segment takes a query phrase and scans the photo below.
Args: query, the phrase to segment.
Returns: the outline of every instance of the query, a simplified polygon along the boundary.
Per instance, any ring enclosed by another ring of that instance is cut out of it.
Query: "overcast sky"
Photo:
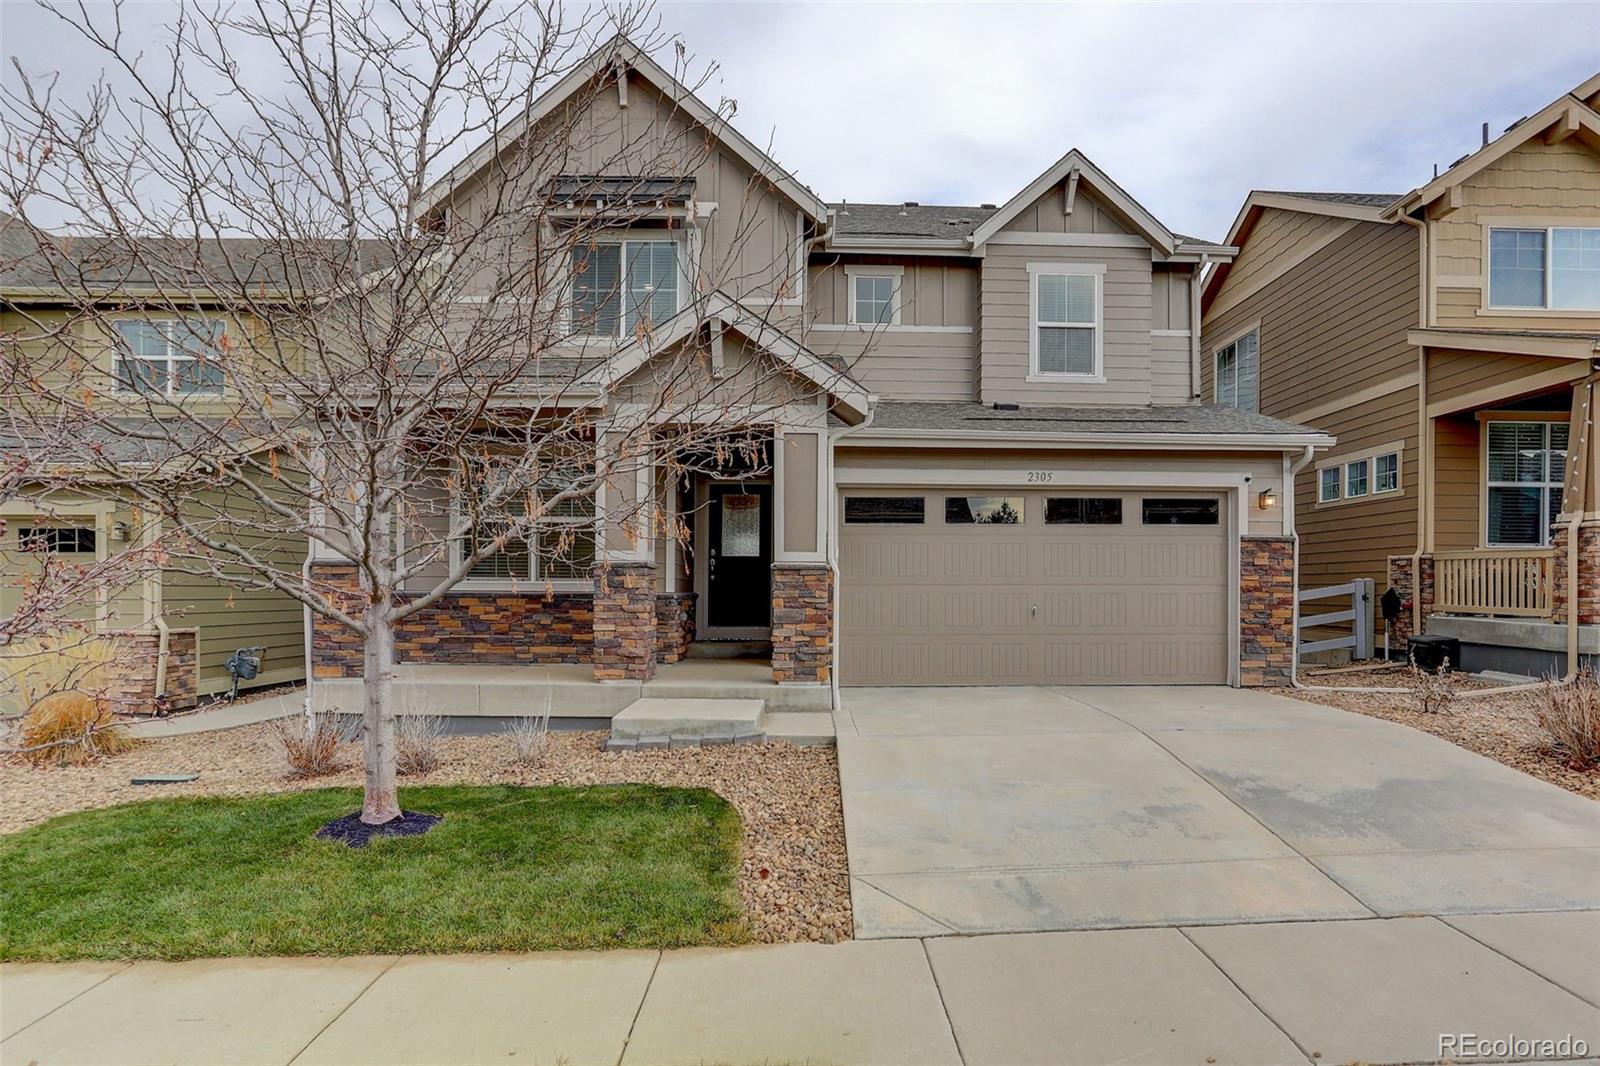
[[[1477,147],[1484,120],[1493,134],[1600,70],[1600,1],[1583,3],[1109,4],[1105,5],[664,3],[658,10],[665,29],[679,33],[697,60],[718,62],[721,71],[701,95],[737,99],[736,126],[827,199],[961,203],[1002,202],[1072,147],[1078,147],[1174,230],[1221,238],[1251,188],[1402,192],[1429,179],[1432,170]],[[54,65],[77,74],[99,61],[23,3],[0,0],[0,30],[8,69],[14,54],[33,70]],[[164,4],[151,3],[149,22],[159,22]]]

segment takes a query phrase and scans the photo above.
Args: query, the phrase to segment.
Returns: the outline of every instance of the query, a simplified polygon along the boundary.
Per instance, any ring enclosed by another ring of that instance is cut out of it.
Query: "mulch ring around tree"
[[[376,838],[417,836],[425,833],[442,820],[443,816],[403,810],[401,816],[381,824],[373,825],[361,822],[361,812],[356,812],[323,825],[315,834],[317,838],[341,842],[353,848],[363,848]]]

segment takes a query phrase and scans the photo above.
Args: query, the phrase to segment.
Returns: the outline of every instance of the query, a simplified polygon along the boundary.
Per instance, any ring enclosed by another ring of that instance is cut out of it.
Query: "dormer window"
[[[1031,292],[1030,380],[1102,380],[1102,296],[1104,266],[1099,264],[1029,264]]]
[[[1489,307],[1511,309],[1600,310],[1600,227],[1495,228],[1489,230]]]
[[[848,289],[850,295],[849,320],[851,324],[874,328],[900,324],[900,290],[903,273],[899,268],[876,268],[871,270],[847,269]]]
[[[680,290],[677,240],[622,240],[572,249],[572,330],[577,335],[632,338],[641,324],[660,324],[678,311]]]

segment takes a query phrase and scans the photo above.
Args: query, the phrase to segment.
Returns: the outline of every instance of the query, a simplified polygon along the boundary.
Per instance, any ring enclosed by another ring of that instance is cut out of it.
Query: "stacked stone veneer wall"
[[[1557,525],[1553,540],[1554,556],[1551,593],[1553,621],[1564,625],[1568,619],[1570,589],[1575,587],[1577,592],[1579,624],[1600,624],[1600,523],[1586,522],[1578,527],[1578,569],[1576,582],[1569,582],[1568,567],[1568,530],[1564,523]]]
[[[1291,685],[1293,680],[1295,585],[1293,539],[1288,537],[1246,536],[1240,542],[1240,683],[1245,686],[1281,687]]]
[[[772,669],[774,680],[779,683],[825,683],[829,681],[832,661],[833,605],[831,569],[821,564],[800,565],[780,564],[772,567]]]
[[[118,653],[109,673],[106,696],[112,711],[124,714],[153,714],[190,708],[198,703],[198,630],[192,629],[169,629],[165,686],[164,693],[157,687],[158,669],[161,660],[159,631],[152,627],[116,635]]]
[[[592,656],[594,597],[587,593],[550,593],[532,588],[526,593],[461,591],[449,594],[403,621],[396,632],[396,661],[403,663],[587,663]],[[362,676],[362,639],[347,627],[313,613],[313,675],[319,679]],[[360,611],[356,569],[348,566],[317,566],[315,575],[347,610]]]
[[[684,659],[695,635],[695,617],[696,595],[691,592],[658,593],[656,599],[656,624],[657,634],[656,661],[665,664],[675,663]]]
[[[653,564],[611,562],[596,569],[593,615],[593,653],[594,675],[598,680],[650,680],[655,674],[657,637],[655,568]]]
[[[1413,558],[1409,556],[1391,556],[1388,560],[1388,584],[1399,594],[1403,609],[1391,628],[1391,648],[1404,654],[1409,639],[1416,634],[1414,628],[1414,606],[1420,594],[1423,627],[1435,601],[1435,567],[1432,555],[1424,554],[1416,560],[1420,567],[1420,586],[1413,576]]]

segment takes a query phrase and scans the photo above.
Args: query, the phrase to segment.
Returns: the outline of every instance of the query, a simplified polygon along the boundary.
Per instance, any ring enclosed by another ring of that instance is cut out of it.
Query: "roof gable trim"
[[[976,249],[1002,231],[1003,227],[1057,184],[1065,184],[1074,196],[1079,182],[1085,182],[1132,223],[1136,230],[1163,253],[1170,256],[1178,241],[1173,233],[1078,150],[1074,148],[1015,195],[973,232],[969,242]]]

